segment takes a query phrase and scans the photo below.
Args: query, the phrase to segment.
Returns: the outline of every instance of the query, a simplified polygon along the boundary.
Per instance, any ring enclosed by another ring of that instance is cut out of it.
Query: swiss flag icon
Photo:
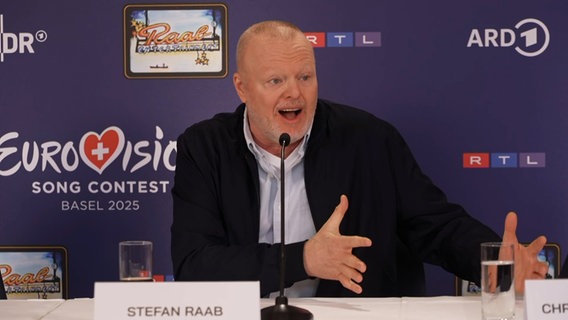
[[[83,161],[91,168],[101,174],[118,156],[124,147],[125,141],[124,135],[121,129],[112,125],[106,129],[100,134],[92,131],[84,134],[80,142],[80,154]]]

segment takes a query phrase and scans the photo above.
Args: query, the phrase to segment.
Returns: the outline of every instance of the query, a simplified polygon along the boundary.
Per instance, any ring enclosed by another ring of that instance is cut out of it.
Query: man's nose
[[[295,98],[299,97],[300,93],[300,90],[298,80],[294,79],[290,79],[292,80],[287,81],[286,86],[286,90],[285,94],[287,98]]]

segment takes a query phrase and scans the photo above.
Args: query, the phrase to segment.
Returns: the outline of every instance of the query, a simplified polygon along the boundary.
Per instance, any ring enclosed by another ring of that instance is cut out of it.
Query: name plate
[[[103,320],[166,319],[171,320],[182,319],[251,320],[260,320],[260,287],[259,282],[96,282],[94,293],[94,320]]]
[[[526,280],[525,285],[525,311],[527,320],[564,320],[568,319],[568,279],[550,279],[546,280]]]

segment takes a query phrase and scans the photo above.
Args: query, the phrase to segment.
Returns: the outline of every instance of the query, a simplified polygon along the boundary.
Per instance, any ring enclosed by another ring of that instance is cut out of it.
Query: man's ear
[[[241,101],[241,102],[246,103],[246,91],[244,87],[245,86],[239,73],[235,73],[233,76],[233,83],[236,91]]]

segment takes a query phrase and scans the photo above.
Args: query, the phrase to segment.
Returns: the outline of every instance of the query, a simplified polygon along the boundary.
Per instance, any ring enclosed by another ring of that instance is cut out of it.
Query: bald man
[[[175,277],[179,281],[212,281],[259,280],[261,285],[261,297],[279,291],[280,233],[280,135],[287,132],[292,139],[286,150],[286,275],[287,296],[420,296],[425,294],[423,262],[436,264],[464,279],[480,283],[480,242],[505,240],[516,243],[516,289],[522,293],[525,278],[544,278],[546,265],[537,261],[537,254],[547,241],[541,236],[527,247],[519,246],[516,234],[517,215],[507,214],[503,238],[472,217],[461,206],[447,202],[444,194],[420,169],[403,138],[392,125],[364,111],[318,98],[318,85],[313,48],[299,28],[285,21],[264,21],[251,26],[240,37],[236,51],[237,70],[232,79],[241,103],[234,112],[219,114],[211,119],[192,125],[178,139],[176,171],[172,192],[174,203],[171,245]]]

